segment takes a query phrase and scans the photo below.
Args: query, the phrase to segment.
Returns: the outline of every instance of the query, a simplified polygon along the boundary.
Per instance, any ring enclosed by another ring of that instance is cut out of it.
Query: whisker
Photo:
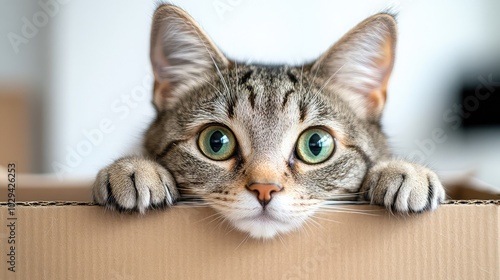
[[[211,205],[206,204],[208,205],[202,204],[204,205],[194,204],[184,203],[182,204],[177,204],[173,205],[176,207],[183,208],[205,208]]]
[[[195,223],[199,223],[203,221],[205,221],[209,219],[211,219],[208,223],[208,224],[212,223],[217,220],[220,219],[221,214],[220,213],[216,213],[214,214],[213,214],[207,217],[200,219],[200,220],[195,222]]]
[[[327,205],[320,207],[317,211],[318,214],[320,212],[325,213],[343,213],[362,214],[374,216],[380,216],[380,212],[385,211],[382,209],[360,209],[348,208],[344,206],[339,206],[339,207],[331,205]]]
[[[214,66],[215,66],[219,76],[223,84],[226,89],[227,93],[231,92],[230,91],[228,86],[219,68],[211,54],[208,50],[208,48],[207,51],[209,54],[214,64]],[[204,47],[207,48],[206,46]]]
[[[284,249],[288,249],[288,248],[285,241],[279,232],[278,231],[277,235],[276,235],[281,242],[281,244],[286,248]]]
[[[201,43],[202,43],[210,57],[214,65],[221,80],[228,93],[230,92],[229,88],[221,72],[219,67],[215,61],[215,60],[213,57],[213,56],[208,48],[205,43],[201,36],[195,27],[193,25],[192,31],[193,29],[196,33]]]
[[[323,205],[365,205],[368,203],[365,201],[359,201],[341,200],[325,200],[323,203]]]
[[[369,206],[374,206],[366,203],[367,202],[362,202],[354,203],[349,201],[349,202],[342,203],[342,201],[326,201],[328,202],[324,202],[319,205],[321,207],[333,208],[336,207],[350,207]],[[355,209],[357,208],[352,208]]]
[[[314,218],[313,216],[309,219],[302,218],[302,220],[306,229],[308,229],[309,230],[305,232],[308,232],[310,230],[313,236],[314,234],[314,229],[319,229],[323,227],[323,226],[313,219]],[[307,236],[309,237],[308,233]]]
[[[216,227],[214,228],[218,229],[222,229],[221,228],[225,221],[225,217],[221,215],[221,216],[217,218],[218,223]]]
[[[329,196],[325,198],[322,199],[324,200],[328,200],[335,199],[341,197],[349,197],[356,198],[360,195],[365,193],[363,192],[355,192],[353,193],[346,193],[332,194]]]
[[[237,95],[239,95],[239,76],[237,62],[233,62],[235,63],[236,81],[235,83],[236,91]]]
[[[321,61],[318,63],[320,63],[316,69],[315,73],[312,80],[308,90],[307,90],[306,94],[310,94],[309,93],[311,90],[314,84],[315,79],[317,75],[318,71],[320,67],[319,67],[321,63]]]
[[[313,219],[310,219],[312,220],[308,220],[312,223],[311,226],[315,226],[319,228],[320,227],[322,227],[322,225]],[[310,217],[314,218],[314,216],[312,216]]]
[[[363,209],[349,208],[343,205],[336,206],[334,205],[325,205],[321,207],[317,210],[334,210],[338,209],[343,210],[349,210],[353,212],[376,212],[385,211],[382,209]]]
[[[370,213],[354,211],[342,210],[329,210],[331,211],[326,210],[322,211],[321,210],[316,213],[319,213],[325,214],[336,213],[353,214],[357,214],[369,216],[381,216],[378,214]]]
[[[185,198],[178,201],[177,200],[176,206],[204,206],[202,207],[210,205],[208,202],[200,199],[185,199]]]
[[[336,75],[347,63],[347,62],[345,63],[330,76],[324,84],[319,90],[318,92],[320,92],[325,88],[332,78],[336,76]]]
[[[384,210],[382,209],[359,209],[347,207],[346,205],[327,204],[323,204],[317,209],[320,210],[333,210],[337,209],[344,210],[348,210],[354,212],[379,212]]]
[[[309,239],[309,232],[310,228],[306,220],[305,222],[304,219],[301,219],[303,223],[301,227],[301,231],[300,231],[301,233],[304,232],[306,236],[307,239]]]
[[[217,212],[213,214],[203,218],[195,222],[196,223],[198,223],[204,221],[213,217],[216,216],[218,217],[222,215],[218,212]],[[210,224],[213,220],[209,222]]]
[[[241,246],[249,239],[250,235],[251,234],[246,234],[246,236],[244,238],[234,250],[235,251]]]
[[[314,219],[324,220],[329,222],[340,223],[341,223],[341,222],[325,218],[316,216],[312,216],[314,217]]]
[[[204,79],[204,83],[205,82],[212,86],[217,92],[218,93],[221,95],[222,95],[221,91],[214,85],[206,79]]]
[[[320,229],[324,229],[324,226],[319,222],[315,220],[317,217],[316,215],[312,215],[311,217],[310,215],[310,220],[316,227],[316,228]]]
[[[303,79],[304,65],[302,65],[301,68],[300,83],[299,93],[300,91],[301,93],[303,86]]]
[[[229,223],[227,223],[227,226],[225,235],[227,235],[235,230],[235,227],[231,226],[231,228]],[[227,229],[228,228],[230,229]]]

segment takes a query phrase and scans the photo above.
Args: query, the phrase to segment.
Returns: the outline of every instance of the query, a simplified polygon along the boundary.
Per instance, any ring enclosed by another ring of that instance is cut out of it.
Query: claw
[[[169,185],[173,186],[175,182],[170,174],[164,167],[153,161],[136,157],[129,157],[118,160],[98,173],[94,184],[92,196],[95,202],[108,208],[124,212],[136,212],[145,213],[147,209],[164,208],[173,204],[177,195],[176,189],[169,188]],[[174,189],[175,193],[171,193]]]

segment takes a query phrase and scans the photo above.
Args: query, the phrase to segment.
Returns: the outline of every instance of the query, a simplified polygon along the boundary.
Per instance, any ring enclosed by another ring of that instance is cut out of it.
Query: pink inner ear
[[[180,97],[186,94],[190,94],[190,89],[195,86],[203,80],[201,77],[215,73],[216,69],[215,64],[221,69],[228,66],[228,61],[194,20],[185,12],[176,6],[168,5],[162,5],[156,11],[153,20],[151,39],[150,57],[155,77],[154,103],[157,109],[161,110],[173,107]]]
[[[380,47],[380,52],[382,55],[375,62],[377,68],[380,69],[381,74],[381,78],[380,87],[376,89],[369,93],[368,97],[373,109],[377,112],[381,112],[385,104],[387,97],[387,91],[388,83],[392,70],[394,62],[394,46],[392,38],[387,38],[384,42]]]
[[[166,109],[168,102],[169,96],[170,98],[171,88],[170,83],[166,82],[162,82],[162,83],[158,82],[158,79],[155,79],[153,94],[153,104],[155,105],[156,109],[160,111]]]
[[[341,88],[349,89],[348,98],[355,101],[354,105],[358,113],[370,118],[379,119],[387,98],[386,94],[389,80],[392,70],[394,62],[394,57],[397,33],[396,32],[396,24],[394,18],[389,15],[383,14],[379,14],[371,17],[359,24],[350,31],[324,54],[316,63],[314,67],[318,67],[323,68],[323,75],[327,77],[333,74],[332,84],[336,85]],[[360,101],[364,110],[360,106]]]
[[[376,90],[371,92],[368,96],[368,100],[369,104],[368,106],[370,111],[375,112],[373,113],[379,114],[381,113],[384,107],[386,99],[386,91],[378,90]]]

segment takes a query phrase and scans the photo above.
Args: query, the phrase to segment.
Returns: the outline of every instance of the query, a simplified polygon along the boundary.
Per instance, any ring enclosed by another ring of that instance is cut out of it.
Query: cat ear
[[[170,5],[162,5],[155,11],[152,28],[151,37],[150,57],[155,78],[155,82],[153,103],[159,111],[173,107],[181,95],[186,93],[191,88],[203,82],[204,79],[208,74],[217,72],[217,67],[220,69],[226,68],[229,63],[228,61],[199,26],[188,14],[178,7]]]
[[[338,92],[349,99],[357,113],[366,118],[379,121],[386,99],[387,84],[394,64],[396,39],[397,35],[395,18],[388,14],[377,14],[363,21],[351,30],[316,61],[313,65],[311,72],[323,77],[328,84],[336,87]]]

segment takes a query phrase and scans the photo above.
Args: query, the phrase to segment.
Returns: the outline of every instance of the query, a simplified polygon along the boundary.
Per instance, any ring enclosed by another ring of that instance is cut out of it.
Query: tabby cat
[[[413,213],[436,209],[446,195],[436,174],[425,167],[392,157],[380,124],[389,78],[393,67],[397,33],[394,16],[385,13],[377,14],[360,23],[315,61],[302,66],[241,64],[227,59],[192,18],[177,6],[162,5],[155,11],[152,28],[150,56],[155,78],[153,102],[158,115],[145,134],[145,155],[121,158],[98,173],[93,189],[95,203],[119,210],[144,212],[151,208],[171,206],[181,200],[200,200],[213,207],[233,226],[255,238],[268,238],[300,228],[316,211],[331,201],[366,200],[398,213]]]

